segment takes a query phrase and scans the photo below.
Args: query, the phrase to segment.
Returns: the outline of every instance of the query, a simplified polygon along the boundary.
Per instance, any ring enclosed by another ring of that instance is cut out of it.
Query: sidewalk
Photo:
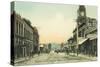
[[[92,56],[82,54],[78,54],[78,57],[82,57],[88,59],[97,60],[97,57],[95,55],[94,57]],[[77,56],[77,54],[75,53],[71,53],[68,55],[73,55]]]
[[[17,63],[29,60],[31,58],[27,57],[25,57],[23,58],[15,59],[14,63]]]
[[[33,57],[29,57],[29,56],[23,58],[15,59],[14,63],[18,63],[30,60],[31,58],[35,58],[40,56],[44,54],[37,55],[39,54],[35,54]]]

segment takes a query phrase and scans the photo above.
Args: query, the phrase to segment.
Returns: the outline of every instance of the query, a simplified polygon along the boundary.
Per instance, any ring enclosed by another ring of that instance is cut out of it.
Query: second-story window
[[[21,35],[23,35],[23,24],[21,24]]]
[[[18,22],[16,22],[16,32],[18,35]]]

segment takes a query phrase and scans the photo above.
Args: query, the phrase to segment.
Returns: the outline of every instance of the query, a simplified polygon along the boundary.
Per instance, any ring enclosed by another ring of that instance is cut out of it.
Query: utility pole
[[[76,36],[77,34],[77,40],[76,49],[77,57],[78,55],[78,50],[79,52],[78,47],[79,49],[78,44],[78,21],[77,23],[77,31]]]

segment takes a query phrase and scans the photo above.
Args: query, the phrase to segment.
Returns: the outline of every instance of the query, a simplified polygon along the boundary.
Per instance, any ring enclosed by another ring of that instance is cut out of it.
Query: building
[[[30,54],[34,52],[34,48],[37,44],[38,46],[39,40],[38,42],[39,38],[38,31],[37,32],[36,28],[32,27],[31,22],[28,20],[24,18],[23,18],[18,14],[14,12],[11,14],[11,58],[14,59],[22,58],[27,57],[32,55]]]
[[[33,31],[33,48],[34,46],[33,51],[34,53],[38,53],[39,49],[39,36],[38,31],[36,27],[32,27]]]
[[[93,18],[88,18],[89,23],[87,23],[86,36],[86,38],[90,39],[89,40],[89,44],[91,44],[90,47],[90,51],[89,51],[91,55],[93,55],[97,56],[97,20]]]
[[[75,29],[73,31],[73,41],[74,45],[78,46],[78,52],[81,53],[88,55],[93,55],[97,56],[97,20],[95,18],[91,18],[86,16],[86,10],[85,6],[81,5],[80,5],[78,10],[77,13],[78,13],[77,20],[77,25]]]
[[[23,55],[25,55],[24,58],[25,56],[30,56],[32,52],[34,47],[33,46],[34,43],[33,43],[33,37],[32,36],[33,36],[33,30],[32,30],[31,22],[29,20],[26,19],[21,19],[24,20],[23,25],[24,26],[23,28],[24,28],[24,31],[23,32],[24,32],[24,45],[25,45],[25,47],[23,47]],[[26,55],[25,54],[26,54]]]
[[[67,40],[68,42],[68,47],[70,51],[70,52],[75,53],[75,48],[74,41],[73,37],[71,37]]]

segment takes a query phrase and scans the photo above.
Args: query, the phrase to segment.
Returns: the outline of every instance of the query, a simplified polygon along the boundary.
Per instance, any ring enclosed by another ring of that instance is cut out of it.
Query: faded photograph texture
[[[10,61],[14,63],[14,65],[21,65],[40,64],[44,64],[63,63],[69,63],[95,61],[97,60],[97,39],[98,41],[97,34],[97,8],[96,6],[82,5],[61,4],[47,3],[42,3],[26,2],[14,1],[16,2],[12,2],[11,8],[11,27],[12,25],[11,32],[11,43],[12,41],[11,50],[11,60],[12,58],[14,59]]]

